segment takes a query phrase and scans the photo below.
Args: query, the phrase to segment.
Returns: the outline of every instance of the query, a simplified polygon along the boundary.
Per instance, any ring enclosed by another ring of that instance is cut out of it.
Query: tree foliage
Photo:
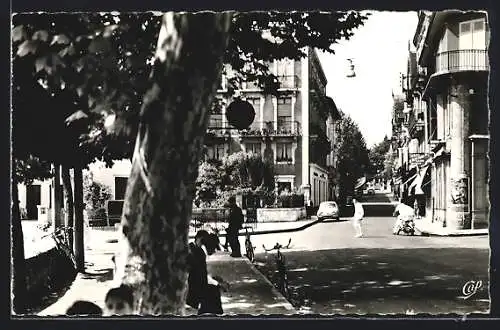
[[[83,177],[83,199],[86,209],[92,210],[96,210],[105,208],[107,201],[112,199],[112,193],[110,187],[102,183],[93,180],[91,172],[86,172]]]
[[[230,196],[251,193],[259,195],[266,196],[273,193],[274,189],[274,169],[273,164],[268,161],[263,159],[261,155],[253,153],[241,151],[233,154],[227,155],[221,161],[213,160],[204,161],[200,166],[199,173],[196,183],[196,190],[195,204],[211,206],[223,206],[227,201]]]
[[[43,161],[33,156],[28,156],[27,159],[18,160],[14,162],[13,177],[13,183],[23,183],[27,185],[31,184],[35,180],[42,180],[54,177],[51,168],[51,164],[45,161]]]
[[[338,122],[339,127],[338,132],[339,136],[336,148],[336,153],[338,156],[337,168],[339,187],[339,197],[342,199],[353,193],[356,180],[361,177],[364,176],[370,164],[369,159],[368,152],[364,138],[357,125],[348,114],[342,114],[342,119]]]
[[[385,168],[385,163],[386,157],[391,145],[391,141],[386,135],[383,140],[379,143],[375,145],[369,150],[370,166],[370,174],[375,174],[382,173]]]
[[[57,121],[44,112],[40,116],[46,129],[58,123],[59,129],[64,129],[63,122],[83,122],[75,134],[80,138],[80,143],[73,143],[69,150],[81,149],[90,160],[96,157],[109,163],[114,159],[131,157],[144,93],[149,89],[149,78],[162,16],[154,13],[102,13],[62,14],[18,14],[14,16],[12,36],[14,57],[15,90],[25,89],[29,86],[37,92],[31,91],[30,101],[42,99],[46,107],[54,108]],[[350,39],[355,28],[363,24],[368,16],[355,12],[248,12],[234,13],[230,33],[230,41],[224,56],[225,72],[229,79],[228,93],[232,93],[244,81],[255,81],[269,93],[276,93],[279,83],[278,77],[272,73],[269,66],[272,61],[286,58],[298,59],[305,57],[307,46],[333,53],[332,45],[341,39]],[[64,101],[71,106],[61,107],[53,104],[60,94],[64,94]],[[27,112],[23,113],[17,110],[19,118],[27,118],[33,112],[30,106],[25,105]],[[28,126],[21,123],[14,129],[22,135]],[[52,140],[39,142],[53,148],[54,144]]]

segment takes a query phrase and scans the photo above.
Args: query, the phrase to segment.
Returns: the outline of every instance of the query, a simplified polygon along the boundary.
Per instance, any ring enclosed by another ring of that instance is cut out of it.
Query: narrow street
[[[269,248],[277,242],[285,244],[291,237],[292,241],[290,249],[282,250],[285,256],[292,296],[291,303],[302,312],[309,313],[360,314],[369,313],[379,314],[412,313],[486,313],[489,307],[488,292],[488,271],[489,245],[487,236],[437,237],[392,235],[393,217],[374,217],[368,215],[364,221],[365,236],[361,238],[354,238],[354,232],[349,219],[342,219],[338,222],[326,222],[315,225],[301,232],[258,236],[252,237],[252,242],[256,247],[256,267],[274,283],[278,279],[275,270],[274,252],[263,253],[262,243]],[[482,286],[475,295],[467,299],[463,298],[462,288],[467,281],[482,281]]]

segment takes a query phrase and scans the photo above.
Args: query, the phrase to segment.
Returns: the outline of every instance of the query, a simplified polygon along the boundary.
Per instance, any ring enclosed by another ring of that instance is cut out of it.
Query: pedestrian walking
[[[362,223],[364,216],[364,210],[362,205],[357,199],[353,198],[354,210],[354,215],[352,218],[353,227],[354,227],[356,233],[355,237],[358,238],[363,236],[362,227]]]
[[[229,224],[227,230],[227,236],[226,240],[228,241],[231,248],[231,257],[242,257],[241,249],[238,235],[239,231],[242,227],[244,220],[243,214],[241,208],[236,204],[236,200],[233,196],[228,199],[230,212],[229,213],[229,220],[228,218]]]
[[[190,307],[198,310],[198,314],[223,314],[220,290],[228,290],[228,284],[222,278],[208,275],[206,258],[211,255],[218,249],[220,249],[218,239],[216,235],[210,234],[204,230],[199,230],[195,237],[195,241],[189,244],[188,269],[188,290],[186,302]]]
[[[420,217],[420,212],[418,200],[416,196],[415,196],[414,200],[414,204],[413,208],[414,212],[414,218],[417,219]]]

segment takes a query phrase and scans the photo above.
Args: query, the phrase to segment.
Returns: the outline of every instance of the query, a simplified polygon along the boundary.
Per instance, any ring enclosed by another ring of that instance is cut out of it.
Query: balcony
[[[278,76],[278,79],[280,83],[280,89],[296,89],[299,87],[298,80],[298,76],[292,75],[281,75],[283,76]]]
[[[468,71],[489,71],[489,62],[487,50],[475,49],[463,49],[459,50],[455,50],[442,52],[436,55],[436,69],[434,75],[457,72]]]
[[[409,115],[408,122],[407,124],[410,137],[414,138],[420,136],[424,131],[425,123],[422,117],[423,117],[423,113],[419,113],[417,117],[413,114],[413,113]]]
[[[207,130],[207,134],[212,136],[213,137],[226,137],[231,135],[232,133],[237,131],[235,128],[231,127],[224,123],[222,119],[220,119],[210,118],[209,123]]]
[[[299,80],[298,76],[294,75],[281,75],[277,77],[280,83],[280,85],[279,89],[284,90],[294,90],[298,88],[299,88]],[[250,81],[246,82],[242,82],[241,85],[241,89],[244,91],[259,91],[263,88],[259,87],[259,86],[257,81]]]
[[[301,132],[300,127],[300,123],[296,121],[267,121],[263,122],[253,122],[249,129],[239,131],[242,138],[243,137],[260,137],[271,136],[280,137],[278,136],[286,137],[290,137],[300,136]]]

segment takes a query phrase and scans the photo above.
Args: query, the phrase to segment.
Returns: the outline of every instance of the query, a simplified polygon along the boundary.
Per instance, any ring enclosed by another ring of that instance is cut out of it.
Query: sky
[[[331,54],[318,52],[319,57],[328,81],[326,89],[328,96],[332,97],[339,109],[348,114],[358,125],[364,137],[368,147],[382,141],[385,135],[391,137],[392,90],[396,95],[401,93],[400,80],[400,73],[406,72],[408,53],[408,42],[412,40],[418,21],[417,12],[372,12],[365,24],[356,30],[354,35],[349,41],[340,41],[332,47],[336,54]],[[356,73],[356,78],[347,78],[348,58],[352,58]]]

